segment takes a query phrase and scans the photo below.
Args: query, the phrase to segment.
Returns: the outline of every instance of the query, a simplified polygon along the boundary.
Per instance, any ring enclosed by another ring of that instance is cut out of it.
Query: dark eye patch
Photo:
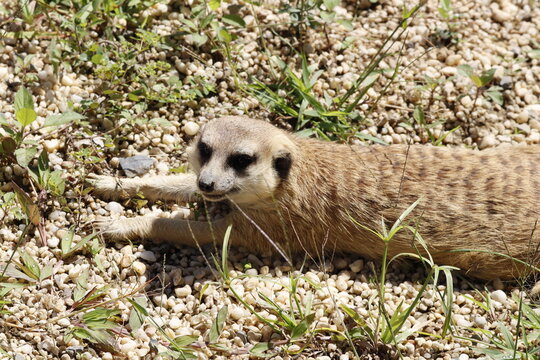
[[[244,171],[247,167],[256,162],[257,158],[258,157],[246,154],[232,154],[227,160],[227,164],[235,170],[235,171],[240,172]]]
[[[211,147],[207,144],[201,141],[200,141],[197,146],[198,148],[200,158],[202,163],[206,163],[210,158],[212,154],[213,151]]]

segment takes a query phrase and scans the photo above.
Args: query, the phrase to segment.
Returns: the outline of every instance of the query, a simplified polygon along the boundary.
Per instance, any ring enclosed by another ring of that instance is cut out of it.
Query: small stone
[[[43,143],[43,146],[47,152],[52,153],[56,151],[60,148],[60,141],[57,139],[53,139],[49,140],[45,140]]]
[[[349,265],[349,267],[353,273],[357,273],[361,271],[362,270],[364,266],[364,262],[362,259],[358,259]]]
[[[58,248],[59,242],[60,244],[60,239],[54,236],[52,236],[47,239],[47,245],[52,249]]]
[[[453,76],[457,74],[457,68],[452,66],[448,66],[441,69],[441,73],[446,76]]]
[[[62,85],[67,86],[72,86],[74,85],[74,81],[70,76],[66,75],[64,75],[61,80]]]
[[[540,295],[540,281],[537,281],[531,290],[530,293],[531,297],[535,297],[539,295]]]
[[[162,138],[162,143],[166,145],[172,145],[176,142],[174,136],[173,136],[169,134],[164,134]]]
[[[493,147],[497,145],[497,141],[494,135],[493,134],[489,134],[485,136],[484,137],[478,146],[480,150],[481,149],[485,149],[491,147]]]
[[[113,201],[111,201],[105,206],[106,210],[110,211],[113,214],[119,214],[123,212],[124,210],[123,206],[117,202]]]
[[[18,347],[16,351],[23,354],[32,354],[33,348],[31,345],[27,344]]]
[[[4,81],[5,80],[7,79],[9,74],[10,74],[10,71],[8,67],[1,66],[0,69],[0,80]]]
[[[491,298],[496,301],[497,301],[502,304],[503,304],[506,302],[507,298],[507,296],[505,292],[501,290],[496,290],[491,293]]]
[[[459,359],[460,360],[469,360],[469,356],[466,354],[460,354]]]
[[[457,326],[464,327],[471,327],[472,324],[464,318],[464,316],[459,314],[455,314],[454,317],[455,322]]]
[[[287,348],[288,353],[293,354],[300,352],[301,348],[299,345],[295,344],[292,345]]]
[[[137,342],[126,337],[122,338],[121,339],[119,347],[120,349],[123,353],[127,353],[133,351],[137,348]]]
[[[187,135],[191,136],[195,136],[198,132],[200,128],[200,127],[197,123],[190,121],[189,121],[184,125],[183,130]]]
[[[346,281],[343,279],[338,279],[336,282],[336,288],[340,291],[346,291],[348,287],[347,281]]]
[[[67,318],[62,318],[57,321],[57,324],[61,326],[62,327],[70,327],[72,325],[70,320]]]
[[[133,177],[138,175],[140,176],[148,172],[154,164],[154,160],[148,156],[140,155],[124,158],[119,158],[120,165],[123,170],[128,177]]]
[[[144,275],[146,271],[146,265],[143,263],[138,261],[134,261],[132,264],[132,267],[135,273],[139,275]]]
[[[525,110],[524,110],[517,116],[516,120],[519,124],[523,124],[528,122],[529,120],[529,112]]]
[[[503,76],[500,81],[499,84],[503,89],[504,90],[509,90],[512,88],[513,84],[513,78],[509,76]]]
[[[175,330],[181,327],[182,324],[180,320],[177,316],[173,316],[169,322],[169,327],[174,330]]]
[[[243,318],[245,315],[243,310],[240,306],[232,305],[229,311],[229,312],[231,319],[235,320],[239,320]]]
[[[156,262],[157,260],[157,258],[155,254],[151,251],[144,251],[139,254],[139,258],[140,258],[149,262]]]
[[[449,55],[446,59],[446,64],[449,66],[458,66],[462,58],[461,55],[455,54],[451,54],[453,55]]]
[[[487,324],[487,321],[485,317],[481,316],[476,316],[474,319],[475,324],[480,327],[482,328],[483,327]]]
[[[180,298],[184,298],[190,295],[191,295],[192,291],[190,286],[188,285],[183,286],[185,287],[176,288],[175,291],[175,295]]]
[[[65,217],[66,213],[61,211],[55,210],[49,214],[49,220],[52,221],[57,221],[61,219],[65,219]]]

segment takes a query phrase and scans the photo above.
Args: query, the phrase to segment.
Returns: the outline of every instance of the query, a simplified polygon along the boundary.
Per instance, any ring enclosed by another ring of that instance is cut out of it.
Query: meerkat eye
[[[229,157],[227,161],[228,165],[232,167],[234,170],[238,171],[242,171],[246,169],[247,167],[255,162],[257,158],[254,156],[246,154],[234,154]]]
[[[212,148],[208,145],[202,141],[198,143],[198,149],[200,158],[203,163],[207,162],[210,158],[212,154]]]

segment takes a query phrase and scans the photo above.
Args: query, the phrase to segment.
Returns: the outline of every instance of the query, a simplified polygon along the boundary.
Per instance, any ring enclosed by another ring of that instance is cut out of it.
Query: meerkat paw
[[[116,219],[103,217],[96,220],[95,225],[99,231],[105,238],[113,240],[138,240],[146,238],[150,229],[151,217],[120,218]]]
[[[122,181],[119,179],[112,176],[101,175],[93,174],[89,174],[86,179],[86,182],[93,186],[93,191],[101,197],[105,199],[119,199],[125,197],[126,195],[122,188]]]

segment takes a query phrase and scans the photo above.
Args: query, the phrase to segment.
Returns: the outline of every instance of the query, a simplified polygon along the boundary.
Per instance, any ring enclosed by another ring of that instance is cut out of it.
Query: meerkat
[[[431,255],[435,263],[454,266],[475,277],[486,279],[519,277],[524,270],[523,262],[538,266],[540,202],[540,146],[510,146],[481,151],[422,145],[354,146],[297,137],[266,122],[242,117],[227,117],[207,122],[187,150],[192,173],[144,178],[118,179],[109,176],[93,175],[94,191],[109,199],[141,193],[150,200],[185,202],[203,199],[210,202],[227,202],[232,211],[216,221],[195,221],[176,218],[140,217],[118,219],[105,224],[102,231],[111,239],[145,239],[185,245],[205,244],[222,239],[228,226],[232,224],[231,243],[260,251],[272,249],[298,251],[314,254],[337,252],[355,253],[373,259],[381,259],[384,247],[383,242],[374,232],[400,221],[408,223],[409,229],[397,232],[389,244],[389,256],[401,253],[419,253],[425,256]],[[399,220],[404,211],[418,201],[417,205],[404,220]],[[422,235],[424,246],[419,246],[415,232]]]

